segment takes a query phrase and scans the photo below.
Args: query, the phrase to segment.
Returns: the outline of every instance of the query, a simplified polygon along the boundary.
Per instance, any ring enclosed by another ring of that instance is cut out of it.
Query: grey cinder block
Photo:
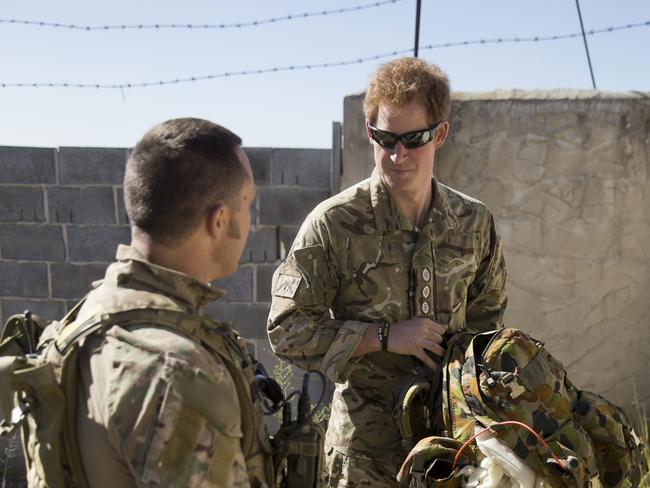
[[[7,297],[31,297],[33,298],[48,297],[48,278],[47,265],[43,263],[19,263],[8,261],[0,261],[0,296]]]
[[[324,149],[273,149],[273,172],[272,183],[275,185],[298,185],[304,187],[330,188],[330,150]]]
[[[249,207],[249,211],[250,223],[252,227],[258,225],[258,212],[257,208],[258,204],[258,197],[256,197],[256,201]]]
[[[11,222],[41,222],[45,221],[43,190],[39,188],[17,187],[0,187],[0,221]]]
[[[319,203],[329,196],[329,191],[325,189],[308,189],[296,187],[263,187],[259,189],[259,219],[261,224],[272,225],[300,225],[309,212]]]
[[[68,242],[69,260],[74,261],[91,262],[96,261],[109,262],[114,260],[116,251],[118,244],[129,244],[130,240],[130,228],[126,226],[112,226],[108,227],[98,226],[78,226],[70,225],[68,228]]]
[[[50,223],[96,224],[116,224],[113,190],[111,187],[96,187],[76,188],[61,187],[48,189],[49,213]]]
[[[253,173],[254,178],[256,185],[267,185],[271,183],[271,169],[272,149],[270,148],[246,147],[248,148],[243,148],[249,159]]]
[[[65,260],[65,249],[62,226],[33,224],[5,224],[0,226],[0,256],[5,259],[28,260],[59,261]]]
[[[55,183],[55,149],[51,148],[40,148],[20,147],[2,146],[0,149],[0,183],[46,184],[51,184]]]
[[[227,292],[226,296],[221,300],[228,301],[252,301],[253,297],[253,268],[250,266],[241,266],[237,271],[227,278],[213,282],[213,286],[223,289]]]
[[[127,150],[123,148],[64,147],[60,147],[58,155],[59,179],[61,184],[103,184],[122,185],[125,167],[127,156]]]
[[[277,243],[277,229],[274,225],[270,227],[261,227],[251,230],[245,247],[241,257],[240,262],[272,262],[276,260],[278,256]]]
[[[279,265],[280,264],[261,264],[257,266],[256,273],[257,273],[256,286],[256,302],[271,302],[271,287],[273,274]]]
[[[47,320],[57,320],[62,318],[66,311],[66,302],[62,300],[35,300],[25,299],[2,298],[2,324],[11,316],[16,314],[20,314],[28,310],[34,314],[38,315]]]
[[[266,332],[266,322],[270,308],[270,304],[252,303],[237,303],[225,302],[220,300],[206,307],[206,314],[218,320],[230,323],[244,338],[251,339],[263,339],[267,337]]]
[[[78,299],[85,295],[90,291],[92,282],[103,278],[107,264],[83,264],[55,263],[51,265],[52,297],[55,298]]]

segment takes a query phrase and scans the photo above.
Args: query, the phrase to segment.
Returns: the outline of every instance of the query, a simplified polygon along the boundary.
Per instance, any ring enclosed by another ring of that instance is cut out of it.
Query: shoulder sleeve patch
[[[273,293],[277,296],[282,297],[289,298],[293,298],[301,282],[302,278],[301,276],[297,276],[281,273],[280,272],[277,282],[276,286]]]

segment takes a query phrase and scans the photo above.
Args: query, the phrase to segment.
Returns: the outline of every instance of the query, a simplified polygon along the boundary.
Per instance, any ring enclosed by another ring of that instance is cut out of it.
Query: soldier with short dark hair
[[[367,134],[374,152],[375,168],[371,177],[318,205],[305,220],[288,255],[274,275],[268,334],[275,353],[300,367],[321,369],[336,385],[326,439],[328,486],[371,486],[378,488],[397,486],[396,474],[409,448],[403,429],[394,417],[407,377],[416,371],[437,369],[435,360],[444,355],[444,337],[464,329],[482,331],[501,327],[506,303],[504,259],[492,215],[482,203],[440,183],[434,176],[435,153],[443,146],[449,130],[450,89],[448,79],[439,67],[414,58],[402,58],[382,66],[370,81],[364,104]]]
[[[124,195],[133,236],[130,246],[121,245],[101,284],[88,295],[74,322],[63,329],[64,333],[83,329],[83,324],[98,319],[113,325],[82,340],[78,358],[77,441],[84,474],[90,487],[172,486],[191,487],[273,486],[271,448],[259,409],[259,400],[251,398],[252,365],[239,337],[227,325],[211,321],[202,314],[204,306],[224,294],[209,285],[212,280],[223,278],[235,271],[250,229],[249,210],[256,193],[250,164],[238,136],[227,129],[207,121],[189,118],[166,121],[149,130],[132,151],[125,170]]]

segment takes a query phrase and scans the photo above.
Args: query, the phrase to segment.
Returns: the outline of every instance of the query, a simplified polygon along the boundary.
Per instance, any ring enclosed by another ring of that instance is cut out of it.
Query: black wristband
[[[378,329],[378,336],[381,347],[381,351],[383,352],[387,351],[388,345],[389,327],[391,326],[387,323],[380,323]]]

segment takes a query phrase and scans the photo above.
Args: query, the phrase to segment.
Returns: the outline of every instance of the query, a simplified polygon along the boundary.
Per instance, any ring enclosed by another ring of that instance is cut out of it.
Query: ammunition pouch
[[[275,472],[277,477],[277,487],[282,488],[317,488],[320,484],[320,479],[323,467],[324,440],[325,436],[323,428],[315,422],[309,422],[304,425],[293,424],[288,426],[283,426],[273,438]]]
[[[282,425],[271,441],[273,446],[275,479],[277,488],[318,488],[321,484],[321,478],[323,465],[325,433],[322,427],[311,419],[322,403],[325,391],[325,378],[323,374],[317,371],[308,371],[303,378],[302,392],[293,391],[282,404]],[[315,406],[311,405],[309,394],[309,377],[312,372],[317,373],[323,381],[323,391],[320,398]],[[296,420],[292,420],[290,399],[299,392],[299,397]]]

